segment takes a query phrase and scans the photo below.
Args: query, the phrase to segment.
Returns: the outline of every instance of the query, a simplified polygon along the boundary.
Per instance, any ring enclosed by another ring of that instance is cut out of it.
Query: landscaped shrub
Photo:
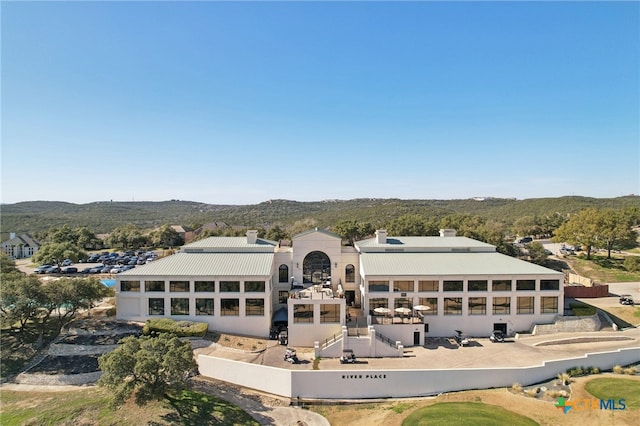
[[[566,373],[558,373],[557,377],[563,386],[564,385],[568,385],[570,382],[570,378],[571,378],[570,374]]]
[[[624,374],[631,375],[636,375],[638,371],[638,369],[637,368],[632,366],[633,367],[628,367],[623,369]]]
[[[622,366],[618,365],[617,365],[613,367],[612,371],[616,374],[623,374],[624,372],[624,368]]]
[[[523,391],[523,386],[521,384],[517,383],[513,383],[512,386],[512,390],[517,393],[519,393]]]
[[[142,330],[143,335],[147,335],[155,333],[172,333],[179,337],[202,337],[208,332],[208,324],[202,322],[178,321],[168,318],[159,318],[155,319],[147,320],[145,325]]]
[[[567,391],[563,390],[547,390],[544,395],[555,399],[559,397],[566,397],[569,395]]]

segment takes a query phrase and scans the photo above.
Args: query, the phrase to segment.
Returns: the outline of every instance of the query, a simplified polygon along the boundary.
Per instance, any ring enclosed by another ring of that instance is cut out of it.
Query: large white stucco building
[[[387,236],[384,230],[377,231],[374,238],[356,242],[353,247],[343,245],[339,235],[318,228],[293,236],[291,246],[280,246],[275,242],[258,238],[256,231],[249,231],[246,237],[212,237],[183,246],[179,253],[119,274],[116,286],[118,319],[143,321],[155,317],[207,322],[210,329],[231,333],[267,337],[275,322],[287,321],[290,345],[309,346],[341,333],[343,326],[355,326],[347,321],[347,312],[362,309],[361,317],[377,332],[406,346],[424,344],[425,337],[453,336],[455,330],[461,330],[472,336],[487,336],[496,328],[509,334],[530,329],[533,324],[550,323],[563,312],[563,273],[497,253],[494,246],[464,237],[457,237],[453,230],[442,230],[440,236],[426,237]]]

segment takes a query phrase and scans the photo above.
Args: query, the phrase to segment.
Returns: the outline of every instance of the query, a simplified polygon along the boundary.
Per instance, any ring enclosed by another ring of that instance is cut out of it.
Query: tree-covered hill
[[[615,208],[640,207],[640,197],[595,198],[571,196],[567,197],[527,199],[523,200],[491,198],[482,199],[442,200],[361,199],[306,202],[284,200],[271,200],[253,205],[215,205],[196,202],[175,200],[158,202],[97,202],[85,204],[77,204],[62,202],[36,201],[1,205],[0,212],[2,239],[6,239],[9,232],[21,233],[25,232],[36,233],[67,224],[72,228],[84,226],[96,233],[106,233],[129,222],[145,229],[153,228],[166,223],[190,226],[212,222],[223,222],[229,225],[244,227],[269,227],[274,224],[289,225],[299,221],[312,220],[315,226],[324,227],[333,225],[342,220],[354,220],[371,222],[374,226],[383,226],[391,220],[405,214],[417,214],[425,218],[440,218],[453,214],[468,214],[496,220],[510,225],[520,217],[537,215],[539,216],[574,213],[589,207],[604,208]]]

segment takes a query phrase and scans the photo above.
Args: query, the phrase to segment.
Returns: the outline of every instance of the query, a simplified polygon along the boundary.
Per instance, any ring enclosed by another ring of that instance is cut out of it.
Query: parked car
[[[45,274],[47,269],[51,267],[53,265],[47,264],[45,264],[40,266],[34,270],[34,273],[39,274]]]
[[[61,271],[59,267],[54,265],[55,266],[50,266],[50,267],[46,269],[44,273],[47,274],[60,273]]]
[[[98,265],[90,269],[89,273],[92,274],[97,274],[101,272],[101,270],[106,266],[102,265]]]
[[[62,262],[61,266],[65,267],[67,266],[71,266],[73,262],[72,261],[71,259],[66,259]]]
[[[527,244],[532,242],[533,240],[533,238],[531,237],[525,237],[518,239],[516,242],[519,244]]]
[[[64,274],[71,274],[78,273],[78,268],[69,266],[62,269],[61,272]]]
[[[629,294],[622,294],[619,299],[619,303],[623,305],[634,305],[634,303],[633,296]]]
[[[82,274],[90,274],[92,268],[85,268],[79,272]]]

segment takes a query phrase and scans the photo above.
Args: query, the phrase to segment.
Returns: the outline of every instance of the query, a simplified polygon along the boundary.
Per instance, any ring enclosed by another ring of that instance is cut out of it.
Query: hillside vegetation
[[[511,226],[515,220],[523,216],[565,214],[574,213],[589,207],[602,208],[615,208],[640,207],[640,197],[596,198],[569,196],[568,197],[527,199],[523,200],[491,198],[480,200],[469,199],[459,200],[412,200],[390,199],[363,199],[304,202],[285,200],[271,200],[253,205],[218,205],[176,200],[157,202],[96,202],[85,204],[76,204],[63,202],[35,201],[1,205],[0,220],[3,241],[10,232],[21,233],[26,232],[35,233],[67,225],[74,227],[86,227],[97,233],[106,233],[129,222],[144,229],[153,228],[166,223],[189,226],[214,222],[223,222],[231,226],[268,228],[274,224],[291,225],[298,221],[311,220],[317,227],[328,227],[342,220],[368,221],[375,226],[382,226],[390,220],[405,214],[416,214],[426,218],[441,218],[448,215],[464,213],[497,220]]]

